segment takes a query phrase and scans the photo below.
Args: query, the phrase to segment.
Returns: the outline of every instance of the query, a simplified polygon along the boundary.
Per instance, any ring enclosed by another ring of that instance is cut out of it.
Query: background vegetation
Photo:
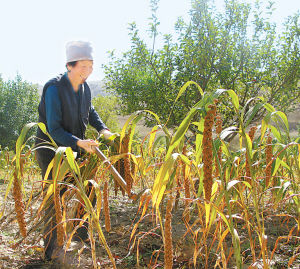
[[[201,96],[196,88],[185,93],[175,105],[174,101],[183,83],[192,80],[199,84],[204,92],[210,92],[216,88],[233,89],[240,98],[240,104],[245,107],[252,98],[258,95],[263,96],[265,100],[280,110],[286,112],[294,110],[299,101],[300,95],[300,64],[299,49],[300,41],[299,12],[285,20],[282,31],[278,31],[278,26],[270,20],[273,8],[272,2],[264,9],[262,2],[245,3],[235,0],[225,1],[225,12],[220,12],[214,7],[213,1],[201,0],[192,1],[192,7],[190,11],[190,21],[184,22],[179,18],[175,26],[179,38],[174,38],[169,34],[163,35],[164,43],[161,47],[156,46],[156,41],[159,36],[159,19],[155,16],[159,0],[151,1],[153,14],[151,19],[149,32],[153,42],[152,46],[147,46],[145,41],[140,38],[138,29],[134,23],[130,24],[131,49],[118,58],[111,51],[110,62],[104,66],[106,74],[106,86],[120,97],[122,101],[122,110],[127,113],[132,113],[138,110],[148,109],[156,112],[164,123],[166,122],[171,108],[172,113],[168,121],[168,126],[178,126],[186,113],[200,100]],[[232,107],[224,100],[222,107],[222,115],[226,126],[238,123]],[[253,120],[260,119],[264,115],[261,110]],[[147,123],[153,123],[153,119],[148,119]]]
[[[38,120],[38,113],[37,109],[39,101],[39,97],[38,93],[37,86],[22,80],[22,79],[19,75],[13,80],[4,81],[0,75],[0,144],[2,148],[8,147],[12,150],[15,146],[16,141],[22,129],[26,123]]]

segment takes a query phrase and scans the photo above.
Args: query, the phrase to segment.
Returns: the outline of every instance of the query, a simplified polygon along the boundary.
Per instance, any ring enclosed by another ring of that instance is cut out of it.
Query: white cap
[[[67,63],[75,61],[84,60],[93,60],[91,43],[90,42],[80,41],[71,41],[66,44],[66,61]]]

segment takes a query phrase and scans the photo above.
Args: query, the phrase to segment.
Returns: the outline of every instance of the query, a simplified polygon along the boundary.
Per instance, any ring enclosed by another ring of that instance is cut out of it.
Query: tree
[[[138,29],[134,23],[130,24],[131,49],[118,58],[111,53],[109,62],[104,68],[106,73],[107,87],[119,95],[122,100],[122,110],[126,113],[131,113],[137,110],[146,109],[152,110],[159,115],[162,121],[166,121],[171,114],[168,126],[177,126],[193,105],[202,98],[196,87],[186,91],[175,105],[174,101],[180,88],[185,82],[192,80],[198,83],[206,93],[218,88],[232,89],[238,94],[241,106],[245,106],[248,102],[259,95],[278,109],[286,112],[293,110],[300,100],[299,80],[300,76],[299,38],[300,34],[299,19],[299,12],[286,19],[282,33],[277,33],[276,23],[271,23],[270,18],[273,8],[272,2],[263,10],[260,2],[256,1],[254,5],[240,2],[236,0],[225,0],[225,13],[217,12],[211,0],[192,0],[191,17],[190,22],[186,23],[179,18],[175,26],[179,37],[174,42],[171,35],[164,35],[164,44],[162,48],[155,49],[155,41],[157,37],[159,23],[156,14],[158,0],[152,0],[152,16],[150,33],[154,43],[150,49],[139,36]],[[226,100],[221,100],[225,124],[230,125],[235,123],[234,112]],[[262,117],[264,111],[259,112],[257,118]],[[149,124],[153,121],[149,119],[145,122]]]
[[[37,86],[22,80],[22,79],[18,74],[14,80],[5,81],[0,77],[0,144],[3,148],[8,146],[11,150],[15,147],[15,143],[19,135],[21,130],[27,122],[32,122],[37,121],[38,117],[38,110],[39,96]]]
[[[92,104],[102,120],[109,129],[113,132],[118,132],[120,129],[118,122],[119,106],[118,98],[115,96],[108,95],[102,96],[103,95],[98,95],[92,99]],[[88,126],[86,136],[90,138],[97,138],[98,134],[96,133],[95,129]]]

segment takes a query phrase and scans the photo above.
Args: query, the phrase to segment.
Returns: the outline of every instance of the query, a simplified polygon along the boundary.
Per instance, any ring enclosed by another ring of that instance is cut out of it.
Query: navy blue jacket
[[[88,122],[99,131],[107,128],[98,115],[91,103],[91,94],[90,89],[87,83],[85,83],[79,88],[78,93],[75,93],[66,73],[47,82],[44,87],[38,110],[39,114],[39,122],[43,122],[46,126],[48,131],[56,143],[61,146],[70,146],[75,151],[80,151],[76,145],[77,139],[85,139],[85,133]],[[46,93],[48,88],[58,95],[60,105],[58,108],[60,113],[59,124],[60,132],[56,132],[51,129],[47,123],[47,119],[49,120],[48,110],[46,116],[46,105],[47,103],[45,99]],[[49,139],[38,127],[36,143],[37,145],[45,140],[49,142]],[[55,155],[54,154],[45,149],[43,150],[38,150],[38,153]],[[53,91],[53,86],[56,86],[57,91]]]

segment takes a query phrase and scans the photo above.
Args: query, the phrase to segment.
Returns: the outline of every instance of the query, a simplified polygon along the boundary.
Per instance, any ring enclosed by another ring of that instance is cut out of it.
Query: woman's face
[[[79,60],[74,67],[70,66],[68,68],[72,77],[73,77],[84,83],[91,73],[92,73],[93,69],[93,61],[91,60]]]

